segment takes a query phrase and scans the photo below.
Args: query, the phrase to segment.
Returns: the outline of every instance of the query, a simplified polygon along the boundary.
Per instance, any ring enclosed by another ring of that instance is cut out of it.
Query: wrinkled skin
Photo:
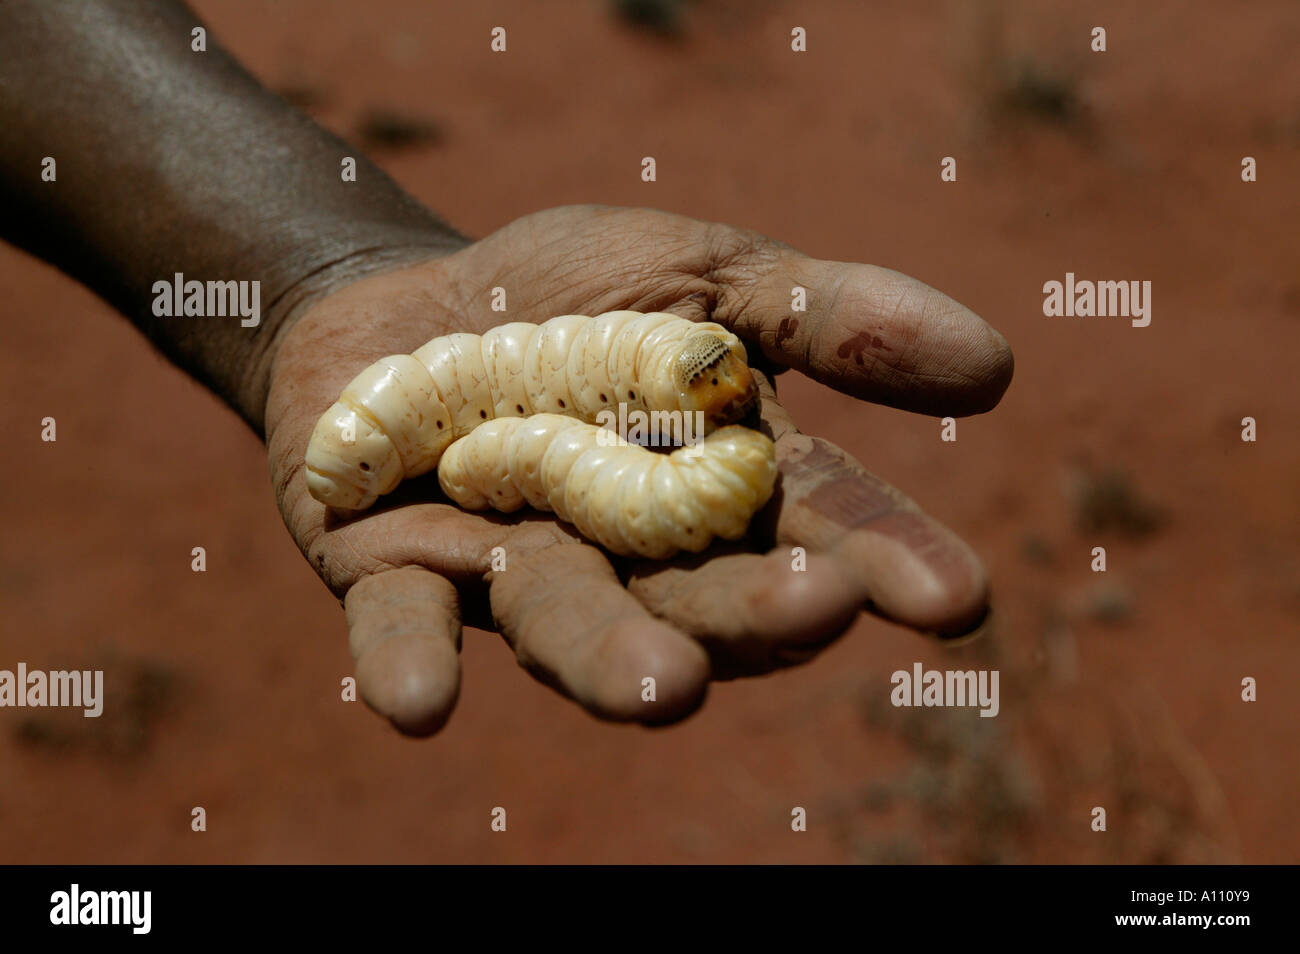
[[[680,719],[702,703],[710,679],[761,674],[808,659],[846,629],[863,608],[924,632],[966,634],[985,617],[989,598],[986,571],[966,545],[832,444],[800,433],[776,399],[769,372],[788,367],[863,399],[935,415],[977,414],[994,406],[1010,382],[1013,361],[1005,340],[974,314],[932,288],[884,268],[811,259],[762,235],[646,209],[567,207],[536,213],[451,254],[353,282],[315,302],[281,337],[270,369],[266,432],[276,496],[286,524],[314,568],[345,605],[361,695],[407,734],[427,735],[445,724],[458,698],[461,619],[503,632],[525,669],[601,718],[656,724]],[[774,501],[755,520],[750,543],[662,563],[615,561],[546,514],[484,515],[463,512],[444,501],[433,475],[408,482],[361,516],[341,520],[307,494],[302,460],[314,422],[356,372],[386,354],[410,352],[437,335],[572,313],[596,314],[613,309],[658,310],[721,323],[741,336],[761,373],[763,426],[775,438],[781,475]],[[506,288],[509,312],[493,313],[487,303],[494,286]],[[808,311],[791,313],[791,288],[808,288]],[[807,572],[792,572],[791,547],[807,549]],[[507,570],[491,572],[492,550],[504,548]],[[642,701],[642,679],[656,679],[656,701]]]

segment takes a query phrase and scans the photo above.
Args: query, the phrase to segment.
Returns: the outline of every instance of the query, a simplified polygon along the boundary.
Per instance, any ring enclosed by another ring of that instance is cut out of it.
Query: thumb
[[[713,280],[719,285],[718,303],[712,318],[759,347],[766,358],[860,399],[926,414],[979,414],[995,406],[1009,385],[1015,365],[1006,340],[974,312],[930,286],[899,272],[872,265],[814,259],[779,243],[750,238],[743,252],[715,271]]]

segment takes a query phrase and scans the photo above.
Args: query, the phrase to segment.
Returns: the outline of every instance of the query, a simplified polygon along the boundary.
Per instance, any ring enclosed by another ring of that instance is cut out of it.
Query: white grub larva
[[[444,492],[463,509],[512,512],[526,505],[553,513],[613,553],[663,559],[681,550],[702,551],[714,536],[735,540],[743,535],[753,514],[771,498],[777,471],[772,441],[761,432],[734,425],[715,430],[700,443],[662,455],[630,443],[598,427],[558,415],[540,414],[526,418],[504,417],[489,421],[452,445],[443,456],[437,472]]]
[[[695,323],[670,314],[617,311],[593,317],[568,314],[539,325],[515,322],[493,328],[482,336],[460,333],[437,337],[412,354],[385,357],[358,374],[316,424],[306,455],[306,483],[313,498],[339,510],[364,510],[403,480],[434,470],[447,447],[489,419],[552,412],[592,423],[600,411],[625,404],[628,410],[702,412],[709,429],[740,419],[758,397],[742,342],[718,323]]]

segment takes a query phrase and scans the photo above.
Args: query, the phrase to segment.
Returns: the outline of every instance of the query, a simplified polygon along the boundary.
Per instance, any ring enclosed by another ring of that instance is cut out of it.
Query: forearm
[[[171,358],[226,399],[260,434],[265,400],[265,376],[277,335],[314,298],[368,270],[460,247],[466,241],[403,191],[365,158],[259,85],[207,36],[206,52],[193,52],[191,31],[201,23],[184,4],[170,0],[10,0],[0,14],[0,206],[4,207],[3,236],[82,281],[126,315]],[[178,272],[188,281],[259,281],[260,314],[255,325],[238,317],[157,316],[155,282],[171,283]],[[349,155],[356,160],[356,181],[342,180],[342,160]],[[44,157],[55,159],[56,180],[42,180]]]

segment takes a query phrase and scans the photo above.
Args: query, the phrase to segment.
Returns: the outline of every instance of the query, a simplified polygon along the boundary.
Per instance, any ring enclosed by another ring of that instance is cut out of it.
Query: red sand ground
[[[408,742],[336,689],[350,669],[343,616],[280,527],[259,445],[230,412],[154,354],[125,323],[73,282],[11,249],[0,249],[4,401],[0,668],[108,668],[109,692],[128,701],[97,722],[59,712],[0,709],[0,862],[681,861],[1298,861],[1297,626],[1300,621],[1300,443],[1296,439],[1300,288],[1295,239],[1300,193],[1300,9],[1285,0],[1228,8],[1212,3],[1005,5],[1001,29],[993,5],[697,2],[678,45],[618,25],[602,3],[571,4],[560,20],[523,1],[448,13],[416,0],[197,4],[217,35],[271,86],[316,90],[318,119],[348,136],[373,106],[440,123],[442,143],[375,154],[404,186],[474,235],[542,206],[585,201],[648,205],[758,228],[820,256],[885,264],[932,282],[992,321],[1016,348],[1017,379],[997,412],[959,423],[957,443],[941,443],[937,420],[866,406],[787,375],[786,402],[973,542],[991,567],[999,616],[989,639],[949,652],[899,628],[868,618],[812,664],[768,678],[718,685],[698,716],[665,732],[601,725],[525,676],[498,637],[466,633],[462,701],[447,730],[433,741]],[[889,673],[919,660],[937,667],[997,666],[1002,672],[1002,716],[889,707]],[[1044,318],[1041,285],[1065,274],[1153,281],[1153,324]],[[1061,84],[1082,103],[1077,121],[996,107],[1001,68],[1025,60],[1038,66],[1023,95]],[[1091,26],[1108,27],[1109,53],[1087,52]],[[958,156],[959,182],[939,183],[939,157]],[[507,26],[509,54],[489,53],[489,28]],[[1108,547],[1109,573],[1088,571],[1092,546]],[[791,26],[808,28],[809,53],[789,52]],[[1258,158],[1260,182],[1240,182],[1241,156]],[[657,156],[659,182],[639,181],[641,156]],[[44,415],[58,418],[58,444],[37,440]],[[509,832],[489,832],[489,811],[508,807]],[[1259,679],[1259,702],[1239,701],[1242,676]],[[1109,831],[1089,831],[1091,806],[1108,808]],[[791,807],[808,809],[808,833],[790,833]],[[188,569],[193,545],[207,547],[208,573]],[[1258,443],[1239,440],[1244,415],[1259,420]],[[208,809],[208,832],[190,832],[193,805]],[[1085,475],[1113,469],[1127,476],[1106,486]],[[1144,535],[1143,500],[1162,516]],[[1110,523],[1083,533],[1077,517]]]

